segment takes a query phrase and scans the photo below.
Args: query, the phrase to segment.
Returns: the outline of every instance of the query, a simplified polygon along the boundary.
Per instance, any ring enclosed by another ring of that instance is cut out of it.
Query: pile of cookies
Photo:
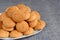
[[[33,10],[29,9],[31,8],[23,4],[19,4],[16,6],[11,6],[6,9],[0,16],[0,38],[4,38],[9,37],[13,38],[20,37],[24,35],[29,35],[35,32],[34,31],[34,30],[38,30],[38,31],[44,28],[46,24],[45,21],[44,21],[40,19],[40,15],[38,11]]]

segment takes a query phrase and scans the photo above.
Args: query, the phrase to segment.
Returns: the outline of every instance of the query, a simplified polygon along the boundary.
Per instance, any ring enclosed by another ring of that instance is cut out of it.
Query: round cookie
[[[42,20],[41,19],[35,27],[36,30],[40,30],[44,28],[46,24],[45,21]]]
[[[34,29],[30,27],[28,31],[27,29],[26,33],[25,31],[24,34],[27,35],[34,33]]]
[[[0,38],[5,38],[9,37],[9,32],[6,31],[2,29],[0,29]]]
[[[24,13],[18,10],[19,11],[15,11],[12,15],[13,15],[12,18],[15,22],[19,22],[24,20],[24,15],[23,17]]]
[[[22,33],[15,30],[13,30],[12,32],[11,30],[10,37],[14,38],[21,37],[23,34]]]
[[[23,12],[31,12],[31,11],[30,7],[26,6],[23,4],[18,4],[17,7],[21,10],[23,10]]]
[[[41,16],[38,11],[32,11],[36,14],[37,18],[35,19],[40,20]]]
[[[22,32],[26,32],[29,28],[29,26],[27,22],[25,21],[21,21],[21,22],[16,24],[16,27],[17,31]]]
[[[30,7],[26,6],[22,9],[24,13],[25,12],[31,12],[31,11]]]
[[[26,21],[31,21],[35,20],[37,16],[36,15],[33,11],[32,11],[30,15],[30,18]]]
[[[39,20],[33,20],[35,21],[30,21],[29,24],[29,26],[33,28],[37,25],[38,21]]]
[[[24,20],[26,20],[30,17],[30,13],[26,12],[25,13],[19,10],[20,11],[16,11],[11,15],[13,15],[12,18],[15,22],[20,22]]]
[[[11,31],[15,29],[13,28],[8,28],[3,25],[2,24],[2,28],[6,31]]]
[[[14,27],[15,25],[16,24],[12,21],[14,20],[12,20],[8,17],[6,17],[3,21],[3,25],[6,27]]]
[[[19,10],[19,8],[15,6],[10,6],[12,7],[8,7],[5,11],[8,16],[10,17],[14,16],[12,14],[17,10]]]
[[[20,9],[24,8],[26,6],[23,4],[19,4],[16,6]]]

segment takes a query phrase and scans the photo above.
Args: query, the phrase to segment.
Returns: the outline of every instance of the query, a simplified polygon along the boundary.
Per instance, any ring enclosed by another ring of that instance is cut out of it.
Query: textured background
[[[60,0],[0,0],[0,12],[3,12],[8,6],[17,5],[15,4],[23,3],[29,6],[34,10],[39,10],[37,11],[41,12],[41,19],[45,20],[47,24],[45,28],[39,33],[38,34],[27,38],[21,39],[19,40],[60,40]]]

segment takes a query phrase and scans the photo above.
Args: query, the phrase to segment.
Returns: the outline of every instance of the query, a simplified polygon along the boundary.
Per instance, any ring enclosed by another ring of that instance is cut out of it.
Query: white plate
[[[20,37],[16,38],[0,38],[1,39],[6,40],[10,40],[19,39],[31,36],[36,34],[42,31],[42,30],[37,31],[36,29],[33,34],[28,35],[24,35]],[[0,14],[1,16],[1,12]]]

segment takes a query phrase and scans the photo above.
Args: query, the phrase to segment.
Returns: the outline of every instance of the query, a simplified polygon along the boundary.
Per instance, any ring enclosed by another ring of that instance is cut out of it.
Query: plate
[[[20,37],[16,38],[0,38],[1,39],[6,40],[10,40],[19,39],[27,37],[32,36],[36,34],[37,34],[43,30],[36,31],[38,30],[35,30],[33,34],[28,35],[24,35]],[[1,12],[0,14],[1,16]]]

